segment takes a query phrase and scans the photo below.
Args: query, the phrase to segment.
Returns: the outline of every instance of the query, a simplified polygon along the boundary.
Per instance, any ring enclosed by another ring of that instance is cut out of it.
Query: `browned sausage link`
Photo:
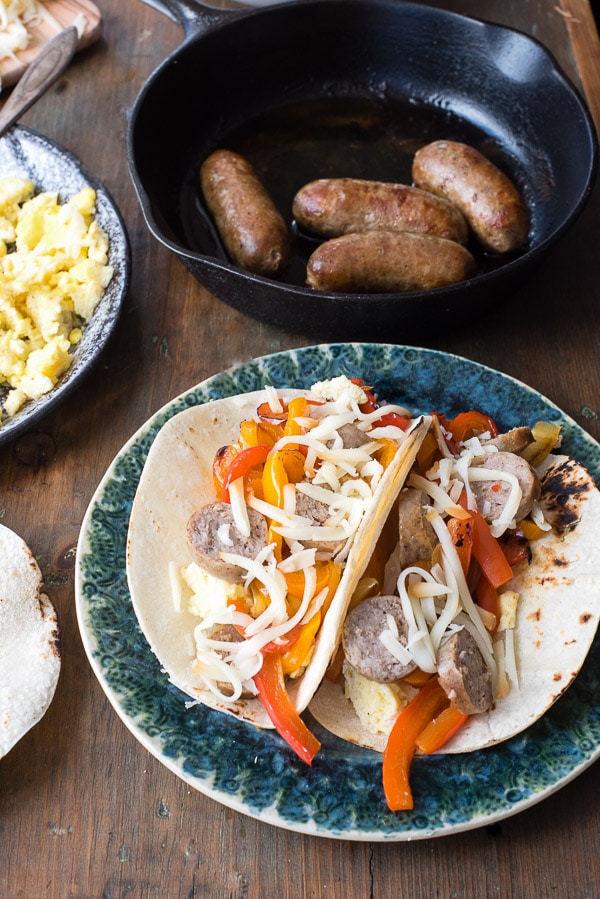
[[[276,275],[286,266],[290,253],[290,238],[285,222],[251,164],[241,156],[228,150],[218,150],[208,157],[201,166],[200,175],[201,185],[206,203],[213,217],[219,233],[232,260],[244,268],[255,273],[266,275]]]
[[[414,155],[412,176],[416,185],[448,200],[461,210],[479,241],[484,248],[493,252],[506,253],[514,251],[524,245],[528,237],[529,213],[518,190],[508,177],[476,149],[461,143],[449,141],[437,141],[422,148]]]
[[[344,235],[324,243],[312,254],[307,265],[307,284],[315,289],[333,292],[359,292],[380,293],[430,289],[458,282],[468,277],[474,269],[474,259],[467,250],[455,242],[436,237],[405,232],[375,231]]]
[[[466,244],[468,236],[468,227],[464,217],[458,208],[442,198],[417,188],[401,184],[346,178],[336,179],[321,179],[305,185],[296,195],[293,202],[293,216],[301,227],[322,237],[330,238],[349,233],[376,230],[407,231],[430,234]]]

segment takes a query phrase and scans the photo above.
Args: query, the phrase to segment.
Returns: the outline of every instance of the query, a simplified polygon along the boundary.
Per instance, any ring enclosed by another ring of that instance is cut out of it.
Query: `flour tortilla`
[[[587,470],[569,457],[550,455],[538,470],[542,484],[542,505],[553,530],[531,544],[533,556],[531,563],[521,562],[515,569],[515,576],[504,588],[520,593],[514,637],[519,684],[489,712],[473,716],[440,753],[455,753],[473,751],[508,739],[523,731],[541,717],[565,691],[577,675],[593,642],[600,615],[600,494]],[[345,740],[383,752],[388,735],[370,733],[362,727],[352,705],[343,694],[343,681],[335,684],[325,680],[311,702],[310,711],[329,730]]]
[[[240,422],[255,416],[257,407],[265,398],[264,390],[214,401],[187,409],[170,419],[158,434],[148,454],[131,512],[127,551],[127,575],[133,607],[144,635],[173,683],[189,696],[210,706],[266,728],[273,726],[260,701],[254,698],[225,703],[208,691],[191,667],[194,654],[192,634],[200,619],[185,609],[177,611],[173,602],[169,571],[170,562],[178,571],[193,561],[187,544],[186,525],[192,513],[216,499],[211,467],[216,451],[221,447],[238,441]],[[412,465],[430,423],[425,419],[417,419],[394,460],[383,474],[372,509],[365,516],[354,541],[339,587],[321,626],[312,659],[303,675],[288,682],[288,693],[299,712],[305,709],[318,686],[339,643],[343,618],[355,586],[368,562],[380,531]],[[305,391],[284,390],[279,393],[285,399],[309,394]]]
[[[0,759],[44,716],[53,698],[61,666],[58,624],[53,606],[46,595],[41,593],[42,577],[36,561],[24,541],[8,528],[0,524]]]

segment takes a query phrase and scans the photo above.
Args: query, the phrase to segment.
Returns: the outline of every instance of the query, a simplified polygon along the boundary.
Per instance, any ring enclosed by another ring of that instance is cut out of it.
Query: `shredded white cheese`
[[[262,648],[271,641],[281,641],[296,624],[310,620],[326,599],[327,588],[316,593],[318,560],[331,558],[342,566],[359,528],[371,505],[384,469],[375,457],[382,445],[381,438],[393,439],[400,448],[406,433],[397,427],[377,427],[381,417],[391,411],[409,416],[404,408],[386,406],[365,415],[357,406],[366,399],[364,391],[343,377],[332,387],[330,382],[322,382],[313,393],[324,401],[310,405],[310,415],[296,420],[306,433],[280,438],[270,452],[299,446],[305,449],[304,479],[297,484],[289,483],[284,486],[282,509],[245,491],[242,478],[232,482],[229,491],[234,526],[244,537],[250,534],[248,510],[253,509],[265,516],[274,534],[281,535],[287,547],[283,561],[277,562],[271,545],[253,560],[223,549],[219,557],[245,571],[244,585],[229,585],[228,591],[215,591],[213,605],[210,596],[195,599],[194,610],[202,611],[202,619],[193,633],[197,649],[194,667],[208,689],[222,698],[233,701],[252,685],[249,681],[260,667]],[[300,606],[292,616],[288,612],[286,574],[304,572],[304,588]],[[256,591],[261,599],[254,615],[239,611],[222,598],[228,594],[237,598],[241,589],[247,596],[247,609],[252,609]],[[243,630],[244,640],[225,641],[214,640],[210,634],[221,625],[235,626]],[[359,447],[345,446],[340,430],[345,425],[352,425],[365,433],[365,442]],[[297,512],[299,494],[320,506],[318,521]],[[275,416],[285,410],[280,395],[274,387],[265,389],[265,401]],[[232,532],[225,525],[218,531],[223,547],[233,546]],[[337,547],[332,557],[331,545]]]
[[[51,24],[58,34],[62,29],[61,25],[40,0],[0,0],[0,59],[10,58],[15,59],[18,51],[26,49],[30,41],[30,35],[27,26],[34,25],[43,20]]]

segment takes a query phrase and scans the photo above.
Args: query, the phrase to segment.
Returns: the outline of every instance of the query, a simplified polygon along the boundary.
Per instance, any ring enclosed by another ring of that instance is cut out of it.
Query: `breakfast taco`
[[[427,419],[410,420],[403,408],[379,402],[370,389],[341,375],[304,391],[267,389],[194,406],[174,416],[160,430],[149,451],[132,509],[128,536],[127,575],[134,610],[148,642],[174,684],[197,701],[262,727],[275,728],[309,764],[320,745],[299,717],[316,690],[339,643],[341,623],[348,604],[427,429]]]
[[[321,724],[339,737],[383,753],[383,784],[389,808],[398,811],[414,807],[408,772],[415,753],[466,752],[481,749],[519,734],[544,714],[575,678],[594,639],[600,615],[600,548],[596,537],[600,513],[600,494],[586,468],[558,452],[561,428],[545,422],[499,434],[494,421],[477,412],[465,412],[450,420],[432,414],[431,428],[379,539],[387,541],[388,555],[362,591],[357,590],[343,622],[339,653],[310,704],[310,711]]]
[[[61,662],[57,618],[53,607],[47,596],[41,592],[42,578],[39,568],[31,552],[23,540],[9,528],[0,524],[0,758],[4,756],[45,714],[53,698],[60,671]]]

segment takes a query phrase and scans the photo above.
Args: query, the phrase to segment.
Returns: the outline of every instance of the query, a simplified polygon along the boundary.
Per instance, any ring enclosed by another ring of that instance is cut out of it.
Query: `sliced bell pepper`
[[[469,716],[459,711],[454,705],[450,704],[447,708],[443,709],[437,717],[433,719],[417,737],[416,746],[423,754],[430,754],[439,751],[460,729],[468,721]]]
[[[423,474],[431,469],[435,460],[439,454],[439,447],[435,436],[432,431],[428,431],[424,438],[416,458],[417,468],[419,472]]]
[[[218,449],[214,457],[212,469],[214,486],[216,495],[221,498],[223,493],[225,480],[228,471],[236,455],[240,452],[240,448],[236,445],[226,445]]]
[[[298,450],[291,448],[274,451],[267,459],[263,471],[263,490],[265,501],[282,509],[284,502],[284,486],[289,483],[297,483],[303,479],[305,458]]]
[[[506,533],[500,539],[500,544],[509,564],[513,567],[521,561],[531,561],[531,549],[529,545],[529,539],[525,533]],[[533,536],[535,528],[539,532],[538,537],[545,532],[540,529],[538,529],[536,525],[531,523],[532,530],[530,532]],[[518,529],[521,530],[521,525]]]
[[[445,429],[451,433],[455,442],[459,443],[474,436],[478,436],[484,433],[489,432],[492,437],[497,436],[498,429],[493,419],[483,413],[473,410],[460,413],[451,420],[443,422]]]
[[[224,478],[221,498],[223,502],[229,502],[229,485],[234,481],[241,477],[245,477],[252,468],[258,465],[265,463],[267,457],[271,451],[271,447],[267,445],[257,445],[240,451],[233,458],[228,468]]]
[[[307,663],[314,643],[315,637],[321,623],[322,617],[321,609],[314,614],[311,619],[302,626],[301,631],[298,637],[282,656],[282,669],[284,675],[291,675]]]
[[[288,416],[284,430],[284,436],[295,436],[304,433],[305,429],[297,422],[297,418],[306,417],[308,412],[308,400],[304,397],[296,397],[289,401]]]
[[[393,440],[389,438],[378,438],[378,442],[382,445],[376,450],[375,457],[385,470],[389,466],[396,456],[398,449],[398,444]]]
[[[469,510],[472,516],[473,524],[473,554],[479,563],[486,577],[494,587],[498,588],[511,579],[513,575],[512,569],[497,540],[492,534],[487,523],[481,514],[474,510]]]
[[[351,382],[362,389],[366,396],[366,401],[360,404],[359,403],[359,408],[364,414],[368,414],[378,408],[377,396],[373,393],[372,388],[365,385],[364,381],[360,378],[350,378]]]
[[[525,537],[528,542],[538,540],[547,532],[529,519],[523,519],[518,525],[517,531],[521,533]]]
[[[487,628],[491,635],[494,636],[497,630],[499,621],[500,607],[497,589],[489,582],[486,576],[483,573],[478,579],[475,589],[475,593],[478,606],[495,617],[495,622],[493,626]]]
[[[333,683],[338,683],[340,677],[341,677],[345,656],[343,646],[340,645],[330,662],[325,674],[326,679]]]
[[[435,678],[425,685],[408,705],[403,709],[391,730],[383,756],[383,786],[388,806],[393,811],[409,810],[415,807],[409,780],[410,768],[416,749],[416,739],[425,728],[441,711],[448,703],[447,696]]]
[[[468,510],[472,520],[472,533],[473,545],[472,552],[488,580],[497,589],[513,577],[512,569],[497,539],[493,536],[487,523],[481,514],[476,509],[467,509],[467,502],[466,495],[463,491],[459,500],[459,505]]]
[[[260,699],[275,728],[280,735],[304,762],[310,765],[321,745],[319,741],[310,731],[291,702],[285,686],[282,668],[282,662],[280,654],[264,654],[262,668],[253,678]]]
[[[360,411],[364,414],[368,414],[382,407],[371,387],[365,385],[363,380],[359,378],[350,379],[352,383],[362,388],[367,398],[366,402],[359,404]],[[410,423],[410,418],[403,416],[395,412],[383,413],[376,426],[395,426],[405,431]]]
[[[259,422],[252,420],[245,420],[240,424],[239,440],[242,448],[263,444],[272,446],[282,437],[283,429],[281,424],[275,424],[265,421]]]
[[[402,430],[406,430],[410,423],[410,419],[395,412],[388,412],[381,416],[376,423],[378,427],[394,426]]]
[[[281,412],[274,412],[271,408],[269,402],[265,401],[258,406],[257,411],[257,415],[263,420],[277,424],[278,423],[284,423],[287,421],[288,411],[285,405]]]
[[[471,518],[466,519],[450,518],[447,521],[447,528],[449,532],[454,546],[457,552],[465,578],[468,574],[471,560],[473,545],[473,526]]]

